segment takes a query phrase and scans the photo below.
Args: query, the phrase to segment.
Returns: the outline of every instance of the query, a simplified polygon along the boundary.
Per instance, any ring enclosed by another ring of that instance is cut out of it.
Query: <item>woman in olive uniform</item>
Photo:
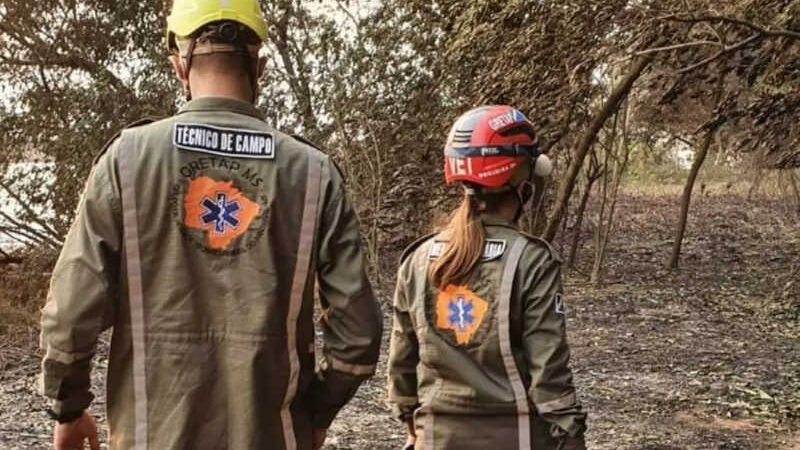
[[[445,171],[447,183],[461,182],[465,198],[443,231],[420,239],[403,253],[394,300],[394,320],[388,369],[389,401],[400,419],[408,425],[408,448],[431,450],[584,449],[585,414],[578,402],[568,362],[565,307],[562,295],[560,262],[546,242],[518,231],[515,223],[533,196],[536,184],[551,172],[551,162],[539,151],[533,126],[521,112],[509,106],[486,106],[470,111],[455,121],[445,148]]]

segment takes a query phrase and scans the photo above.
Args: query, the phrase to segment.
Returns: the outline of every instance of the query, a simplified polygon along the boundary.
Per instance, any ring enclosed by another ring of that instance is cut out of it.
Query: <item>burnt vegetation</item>
[[[800,441],[800,181],[800,0],[472,0],[384,0],[379,2],[278,0],[261,2],[269,21],[268,68],[258,106],[274,126],[314,141],[339,163],[358,213],[372,278],[387,305],[400,250],[420,235],[431,230],[458,201],[457,191],[443,184],[442,146],[453,118],[479,104],[511,104],[526,112],[538,128],[540,141],[556,164],[556,171],[523,223],[525,229],[552,242],[565,259],[577,382],[592,416],[588,438],[594,449],[795,449]],[[164,40],[166,1],[59,0],[48,2],[0,0],[0,200],[0,332],[5,336],[0,347],[0,442],[30,448],[47,441],[46,422],[33,395],[37,309],[43,304],[49,272],[70,222],[94,156],[121,127],[145,116],[169,116],[182,102],[181,89],[170,73]],[[333,429],[330,448],[396,448],[403,431],[391,422],[383,402],[383,376],[371,380]]]

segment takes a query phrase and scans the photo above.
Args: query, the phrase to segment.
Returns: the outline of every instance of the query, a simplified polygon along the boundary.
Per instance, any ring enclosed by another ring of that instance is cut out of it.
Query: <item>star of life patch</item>
[[[468,344],[480,326],[488,310],[489,303],[479,297],[466,286],[449,285],[443,290],[438,292],[436,303],[436,327],[443,330],[451,330],[454,334],[458,345]]]
[[[261,211],[261,206],[249,198],[229,181],[219,181],[206,176],[201,176],[191,181],[183,200],[184,216],[184,225],[189,228],[203,231],[206,237],[208,247],[215,250],[224,250],[230,247],[235,240],[244,234]]]
[[[176,123],[173,127],[173,146],[185,150],[239,158],[270,159],[275,159],[274,137],[271,133],[251,130],[225,128],[202,124]]]
[[[499,258],[505,253],[507,246],[507,241],[500,239],[487,239],[485,243],[483,255],[481,257],[480,261],[483,262],[493,261]],[[429,252],[429,256],[431,260],[438,258],[443,253],[447,243],[446,241],[435,241],[431,246]]]

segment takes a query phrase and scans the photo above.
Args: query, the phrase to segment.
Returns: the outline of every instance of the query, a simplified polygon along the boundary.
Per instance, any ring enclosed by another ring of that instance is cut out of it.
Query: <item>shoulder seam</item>
[[[123,132],[129,129],[138,127],[150,124],[162,120],[162,118],[152,117],[145,117],[135,121],[125,126],[103,145],[102,149],[97,153],[93,160],[92,165],[96,165],[102,156],[107,152],[111,145],[121,137]]]
[[[418,247],[431,238],[437,235],[439,232],[432,232],[418,238],[406,247],[401,254],[400,261],[401,266],[405,261]]]
[[[553,248],[551,244],[547,241],[541,238],[522,231],[518,231],[520,235],[526,238],[530,242],[535,242],[543,245],[547,250],[551,258],[559,262],[562,262],[559,256]]]
[[[297,141],[301,143],[309,146],[321,152],[323,152],[321,148],[311,141],[307,139],[302,136],[295,134],[293,134],[289,136]]]

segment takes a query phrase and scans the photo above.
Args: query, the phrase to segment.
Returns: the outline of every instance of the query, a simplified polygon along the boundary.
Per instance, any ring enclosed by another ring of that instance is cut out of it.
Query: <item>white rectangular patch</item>
[[[492,261],[501,257],[505,252],[508,243],[504,240],[498,239],[487,239],[485,245],[483,254],[480,260],[482,262]],[[436,241],[431,244],[429,252],[430,259],[436,259],[443,253],[447,242],[443,241]]]
[[[275,159],[274,139],[271,133],[249,130],[224,128],[203,124],[196,124],[176,123],[173,128],[173,144],[178,148],[185,150],[239,158],[270,159]]]

